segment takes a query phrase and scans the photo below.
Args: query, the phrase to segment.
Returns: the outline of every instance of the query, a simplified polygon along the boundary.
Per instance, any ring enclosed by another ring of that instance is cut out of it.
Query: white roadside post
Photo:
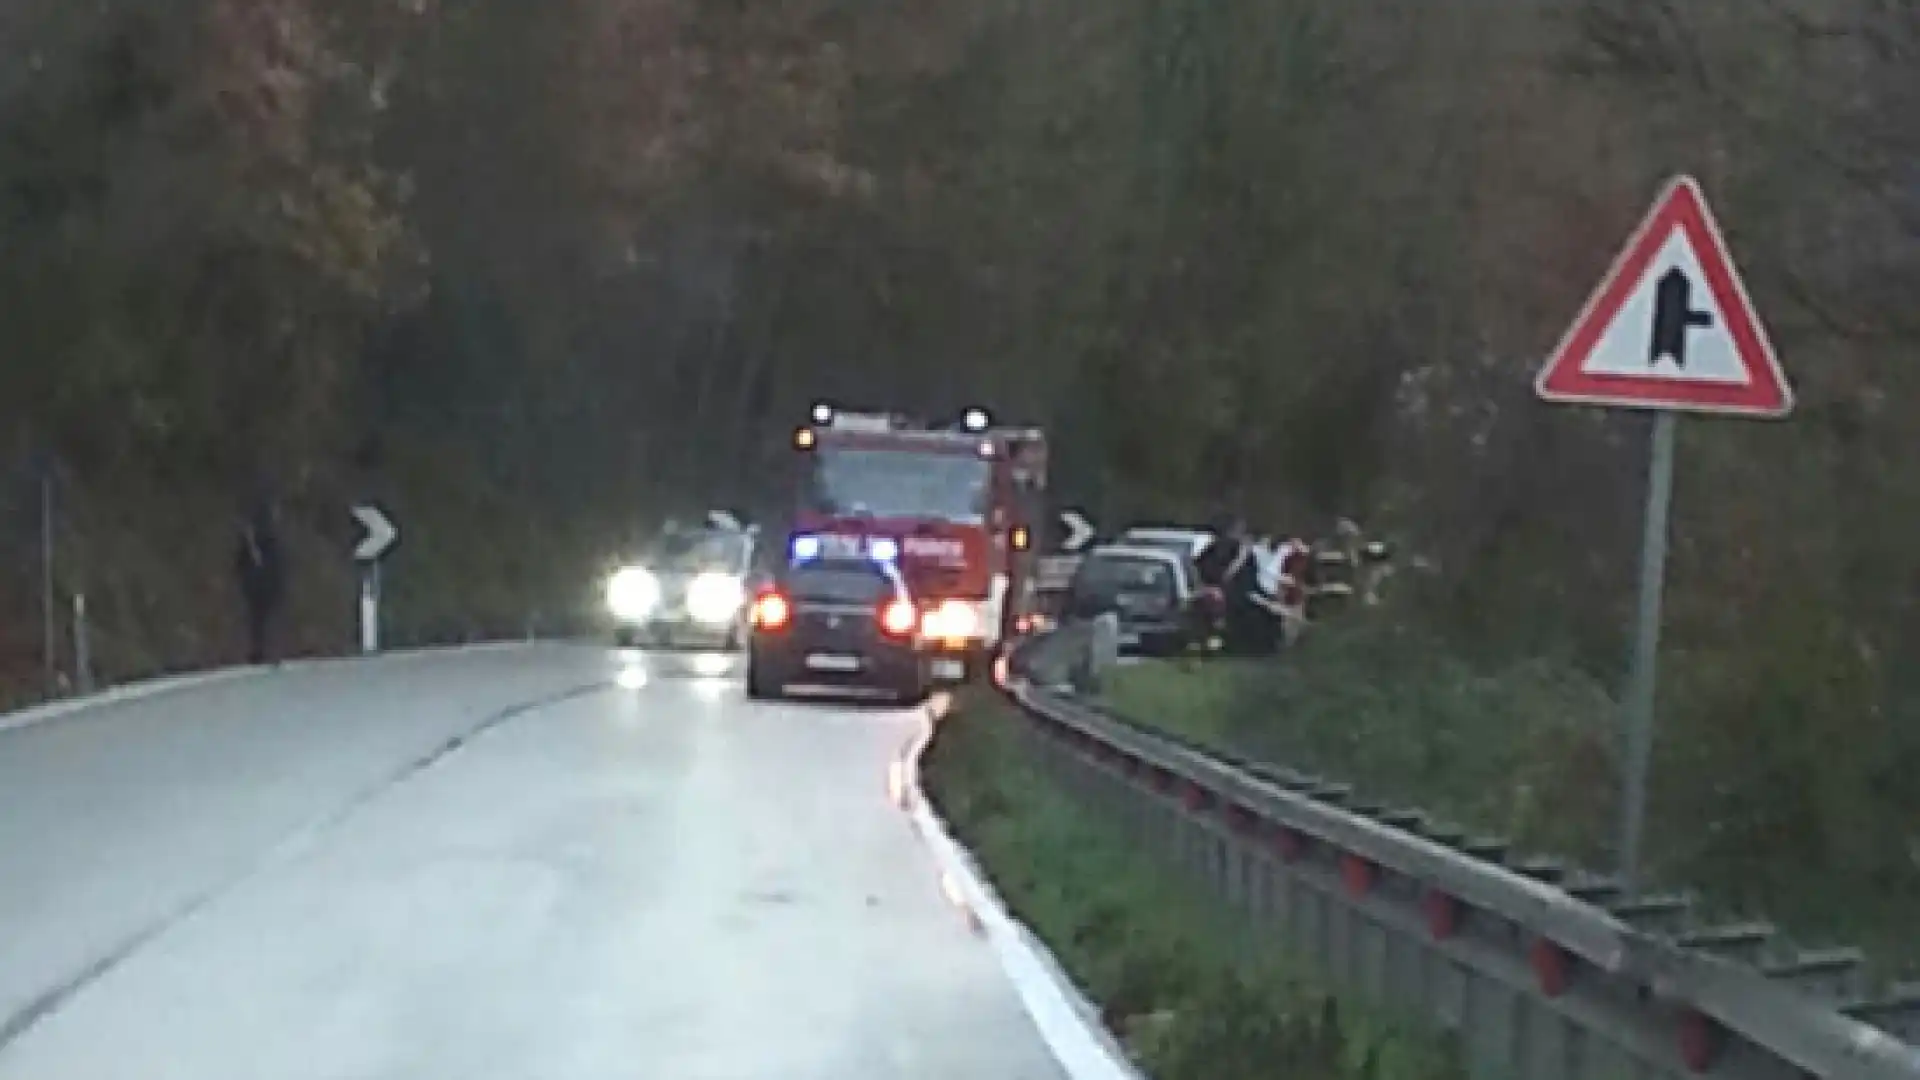
[[[1618,852],[1620,880],[1629,895],[1637,891],[1653,743],[1659,635],[1679,413],[1686,412],[1754,418],[1781,418],[1791,413],[1793,395],[1697,181],[1684,175],[1670,181],[1539,374],[1535,390],[1546,401],[1654,411],[1633,649],[1623,703],[1624,753]]]
[[[380,508],[368,502],[351,507],[351,514],[365,532],[353,553],[361,568],[359,616],[361,653],[370,655],[379,651],[379,616],[382,560],[398,540],[398,529]]]

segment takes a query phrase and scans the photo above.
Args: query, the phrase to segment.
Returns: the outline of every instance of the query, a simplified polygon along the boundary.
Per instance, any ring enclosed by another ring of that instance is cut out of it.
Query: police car
[[[748,697],[763,700],[781,697],[791,685],[877,688],[906,703],[926,698],[930,687],[929,659],[921,633],[921,616],[896,565],[889,560],[858,556],[827,556],[794,560],[751,600],[746,686]]]
[[[703,527],[689,529],[671,526],[664,529],[644,557],[614,572],[606,587],[607,606],[615,624],[615,639],[622,646],[700,647],[736,650],[743,646],[748,633],[748,607],[758,535],[757,527],[743,526],[730,515],[716,511]]]

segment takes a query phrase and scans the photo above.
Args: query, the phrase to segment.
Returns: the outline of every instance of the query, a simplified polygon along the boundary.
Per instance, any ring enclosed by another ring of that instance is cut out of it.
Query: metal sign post
[[[381,509],[371,504],[361,504],[351,507],[352,515],[365,531],[364,537],[356,546],[353,553],[361,568],[359,607],[360,648],[363,655],[379,652],[379,629],[382,580],[382,560],[398,540],[398,529]]]
[[[376,653],[379,649],[380,564],[376,561],[362,564],[360,607],[360,644],[362,654]]]
[[[43,667],[45,690],[50,695],[56,693],[58,688],[54,569],[54,546],[55,540],[53,475],[50,467],[43,466],[40,478],[41,526],[41,584]]]
[[[1619,873],[1623,887],[1629,894],[1636,892],[1650,772],[1665,564],[1667,556],[1678,418],[1675,412],[1663,411],[1654,414],[1638,588],[1636,621],[1625,702],[1625,770],[1621,811]]]
[[[1792,392],[1697,182],[1683,175],[1669,183],[1537,377],[1536,391],[1546,401],[1654,410],[1634,639],[1622,709],[1622,762],[1618,876],[1629,896],[1637,892],[1651,773],[1664,569],[1667,555],[1678,417],[1681,412],[1760,418],[1785,417],[1792,409]]]

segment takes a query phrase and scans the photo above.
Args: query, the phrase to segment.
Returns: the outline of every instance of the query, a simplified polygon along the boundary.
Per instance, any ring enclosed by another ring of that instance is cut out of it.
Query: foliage
[[[1249,951],[1226,930],[1232,920],[1212,902],[1177,885],[1121,834],[1048,786],[1021,744],[1016,718],[1002,702],[982,695],[964,703],[944,720],[926,764],[931,794],[1015,913],[1043,940],[1102,1010],[1104,1020],[1148,1074],[1161,1079],[1266,1077],[1278,1074],[1310,1080],[1436,1080],[1461,1075],[1448,1048],[1435,1039],[1333,999],[1279,956]]]

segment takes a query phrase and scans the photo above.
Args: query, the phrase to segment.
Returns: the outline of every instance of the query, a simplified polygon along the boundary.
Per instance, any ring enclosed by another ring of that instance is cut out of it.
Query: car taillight
[[[898,637],[912,634],[918,622],[918,611],[910,601],[903,599],[895,599],[885,604],[880,613],[881,628],[887,633]]]
[[[789,602],[778,593],[767,593],[758,597],[752,606],[751,617],[754,627],[765,630],[778,630],[788,623],[791,614]]]

